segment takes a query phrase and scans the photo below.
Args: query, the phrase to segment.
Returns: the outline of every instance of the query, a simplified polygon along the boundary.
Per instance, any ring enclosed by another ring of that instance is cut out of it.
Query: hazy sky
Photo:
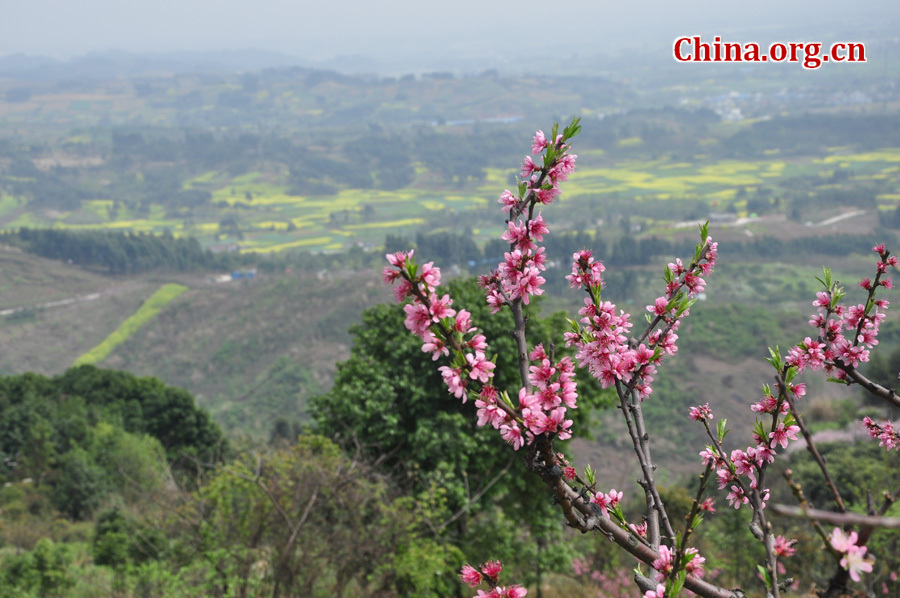
[[[864,32],[867,26],[892,25],[900,31],[900,0],[857,0],[853,2],[829,0],[705,0],[531,1],[454,0],[440,2],[424,0],[292,0],[0,0],[0,55],[22,52],[67,57],[87,52],[114,49],[137,51],[208,50],[251,48],[274,50],[313,59],[342,54],[358,54],[384,57],[393,53],[417,52],[471,55],[492,51],[527,54],[559,46],[604,52],[624,39],[636,44],[664,45],[682,34],[731,34],[743,41],[756,41],[753,35],[769,35],[772,27],[784,27],[786,31],[805,31],[819,41],[838,41],[839,27],[850,26]]]

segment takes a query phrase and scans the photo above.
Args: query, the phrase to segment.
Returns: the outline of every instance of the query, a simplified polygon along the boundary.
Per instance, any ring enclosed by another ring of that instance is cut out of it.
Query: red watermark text
[[[675,40],[672,53],[677,62],[800,62],[805,69],[816,69],[826,62],[866,62],[865,44],[854,42],[841,42],[828,45],[816,42],[799,42],[773,43],[765,48],[754,42],[743,43],[723,42],[719,36],[715,36],[712,41],[703,41],[700,36],[685,36]]]

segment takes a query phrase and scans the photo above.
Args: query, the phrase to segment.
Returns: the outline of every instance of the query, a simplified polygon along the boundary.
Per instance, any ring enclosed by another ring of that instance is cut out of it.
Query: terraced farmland
[[[0,228],[43,227],[126,230],[196,236],[205,246],[233,242],[243,252],[271,253],[293,249],[335,251],[359,244],[378,247],[387,233],[411,235],[426,225],[434,230],[437,215],[475,211],[492,207],[498,194],[510,185],[511,170],[487,168],[483,180],[454,186],[434,182],[420,165],[412,185],[395,191],[367,189],[342,189],[333,195],[290,195],[284,173],[263,170],[232,177],[225,172],[210,171],[186,181],[183,188],[207,191],[213,196],[210,205],[190,210],[153,205],[141,213],[108,199],[82,200],[80,209],[69,211],[30,209],[11,196],[0,197]],[[587,151],[580,161],[579,168],[564,187],[563,201],[614,196],[621,199],[677,201],[688,198],[708,202],[711,210],[728,201],[738,216],[747,214],[745,195],[763,187],[776,191],[791,189],[798,177],[806,177],[810,194],[842,189],[849,182],[878,184],[877,202],[880,209],[893,209],[900,204],[900,147],[864,153],[850,153],[835,147],[828,156],[779,159],[777,155],[754,161],[716,160],[704,155],[610,162],[603,152]],[[835,180],[836,171],[844,172],[844,178]]]

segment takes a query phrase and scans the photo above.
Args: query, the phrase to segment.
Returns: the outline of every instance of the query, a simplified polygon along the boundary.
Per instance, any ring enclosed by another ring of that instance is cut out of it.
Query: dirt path
[[[46,302],[0,310],[0,317],[4,317],[9,316],[29,310],[47,309],[65,306],[92,301],[102,297],[116,295],[132,289],[136,286],[134,282],[128,282],[106,289],[102,291],[60,300]]]

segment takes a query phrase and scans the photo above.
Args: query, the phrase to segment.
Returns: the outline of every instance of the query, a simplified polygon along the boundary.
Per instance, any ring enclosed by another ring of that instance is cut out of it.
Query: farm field
[[[223,244],[234,245],[239,251],[262,254],[297,249],[312,251],[339,251],[355,245],[371,248],[382,244],[387,233],[412,237],[420,229],[438,230],[447,215],[474,214],[486,209],[492,210],[501,191],[511,186],[512,169],[486,168],[483,180],[456,185],[436,184],[419,165],[413,184],[398,190],[342,189],[333,195],[290,195],[282,173],[263,169],[234,177],[223,171],[209,171],[183,182],[184,189],[210,192],[211,204],[190,210],[152,205],[142,213],[126,206],[114,208],[114,199],[83,200],[78,210],[31,209],[11,195],[0,196],[0,228],[37,227],[170,233],[176,236],[196,236],[205,247]],[[600,151],[588,150],[579,160],[579,167],[566,185],[562,202],[614,197],[618,200],[677,202],[686,199],[703,201],[713,211],[728,209],[738,217],[751,215],[745,197],[764,187],[774,194],[792,191],[801,178],[810,195],[848,189],[850,184],[876,186],[878,208],[885,211],[900,206],[900,147],[857,153],[833,147],[826,156],[780,158],[776,155],[758,160],[717,160],[701,153],[689,158],[666,156],[651,160],[623,160],[611,163]],[[500,233],[497,225],[470,231],[481,242]],[[662,217],[648,224],[662,231],[677,223]]]
[[[163,286],[141,304],[140,308],[126,320],[98,345],[82,355],[74,362],[73,366],[88,364],[96,364],[104,359],[119,345],[124,342],[139,329],[150,321],[172,301],[189,289],[179,284],[170,283]]]

